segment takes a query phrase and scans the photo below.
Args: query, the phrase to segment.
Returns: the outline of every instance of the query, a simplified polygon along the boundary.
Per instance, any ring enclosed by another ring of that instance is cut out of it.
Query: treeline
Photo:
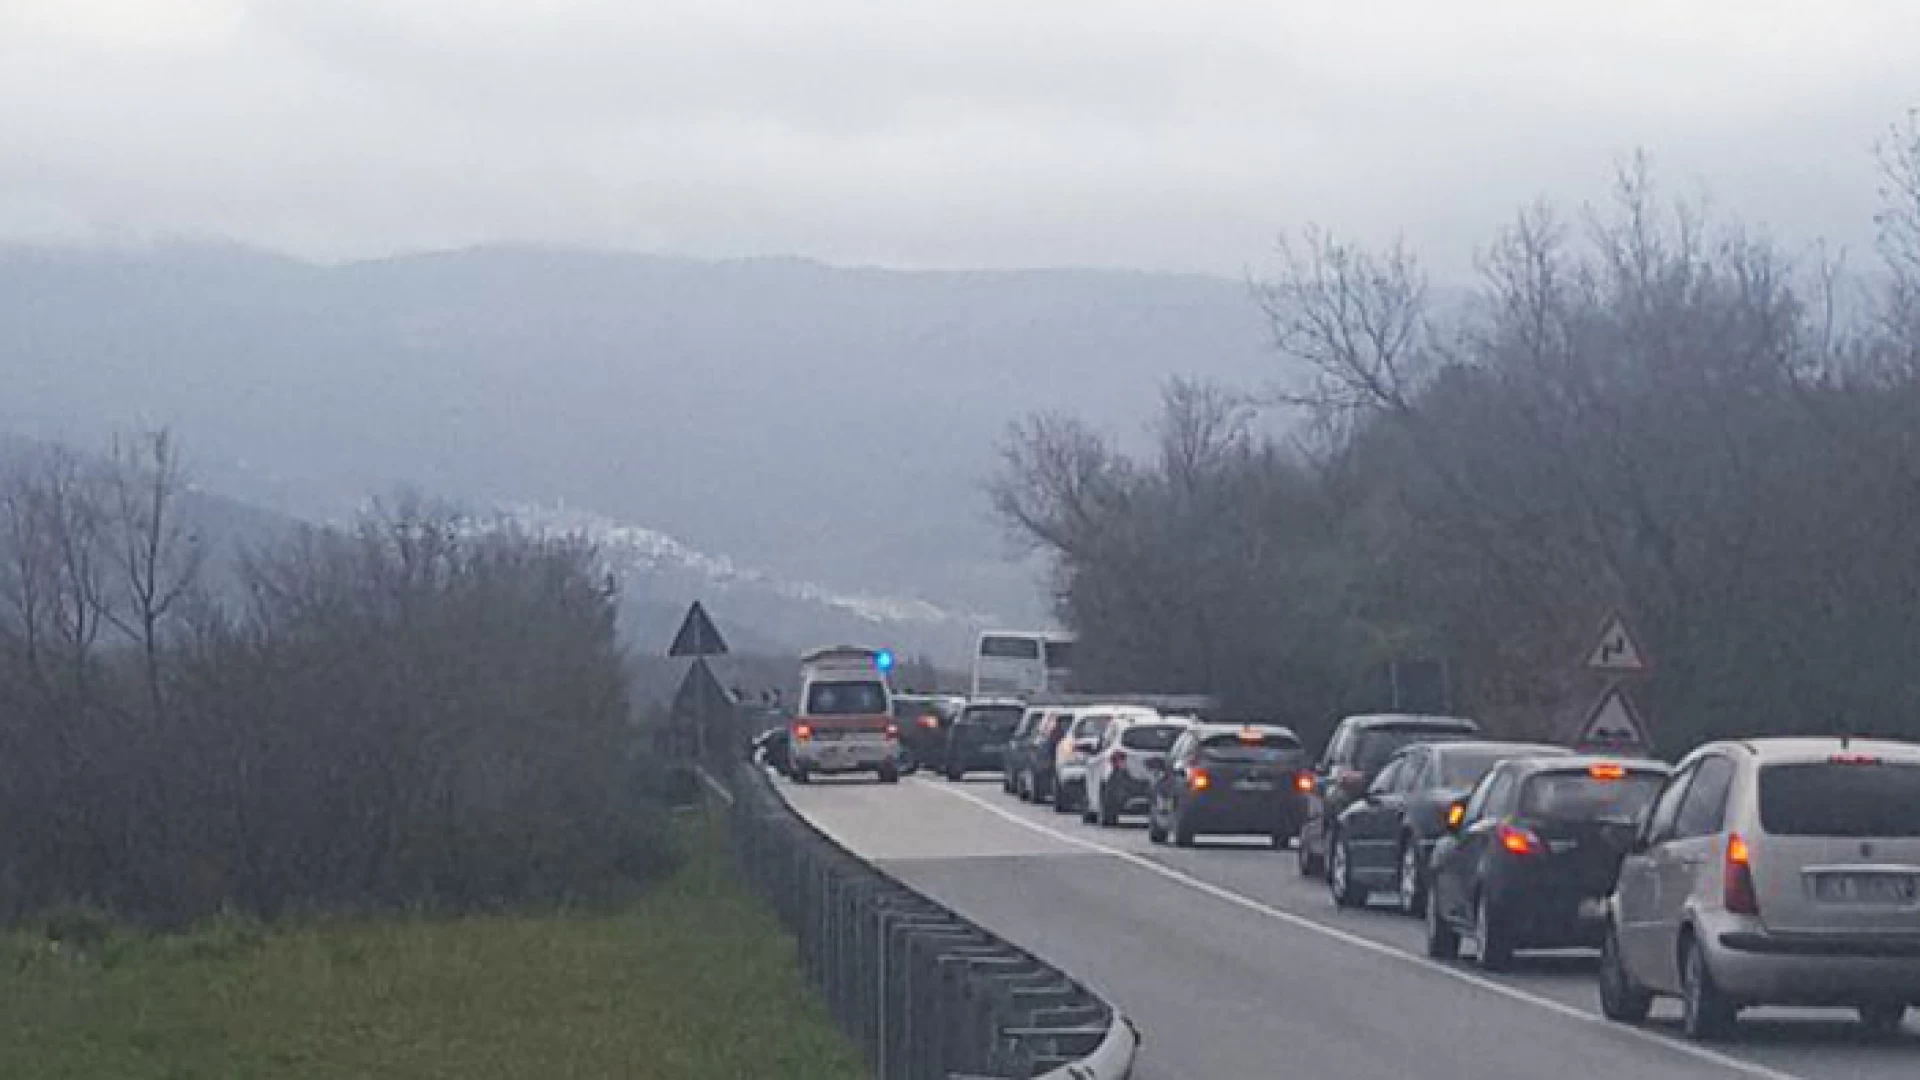
[[[351,531],[310,530],[209,573],[213,545],[181,511],[186,484],[173,443],[159,435],[102,462],[56,451],[33,456],[0,482],[0,918],[16,918],[71,904],[160,925],[223,911],[258,915],[394,907],[458,909],[605,898],[662,870],[670,856],[656,821],[629,784],[628,711],[612,589],[589,545],[485,526],[412,499],[368,514]]]
[[[1511,733],[1569,737],[1595,693],[1579,662],[1611,609],[1631,618],[1658,663],[1641,695],[1665,752],[1731,733],[1920,731],[1920,127],[1891,130],[1879,156],[1885,183],[1876,266],[1856,277],[1819,252],[1790,258],[1760,233],[1660,199],[1639,161],[1622,171],[1612,207],[1570,216],[1544,204],[1528,208],[1484,250],[1482,286],[1467,300],[1438,303],[1413,254],[1398,245],[1374,251],[1313,230],[1282,243],[1279,274],[1259,289],[1291,391],[1229,390],[1175,382],[1167,391],[1153,455],[1134,457],[1071,416],[1032,416],[1012,429],[992,496],[1013,529],[1052,555],[1063,619],[1078,632],[1084,672],[1104,686],[1216,691],[1240,712],[1275,714],[1318,734],[1339,711],[1378,705],[1376,671],[1389,658],[1438,657],[1451,662],[1458,706]],[[1285,442],[1261,433],[1263,414],[1283,405],[1301,410]]]

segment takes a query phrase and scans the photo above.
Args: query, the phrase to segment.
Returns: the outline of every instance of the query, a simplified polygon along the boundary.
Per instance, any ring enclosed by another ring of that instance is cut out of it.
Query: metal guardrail
[[[803,971],[824,996],[837,1023],[861,1046],[879,1080],[1120,1080],[1130,1075],[1138,1043],[1137,1031],[1115,1008],[1064,974],[862,861],[801,819],[776,792],[764,770],[742,766],[732,778],[732,840],[746,876],[798,939]]]

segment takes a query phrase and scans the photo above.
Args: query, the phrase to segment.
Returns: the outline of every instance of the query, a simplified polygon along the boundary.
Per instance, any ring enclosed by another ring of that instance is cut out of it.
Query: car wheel
[[[921,763],[918,759],[917,755],[909,751],[902,754],[898,769],[899,773],[903,775],[914,775],[921,767]]]
[[[952,782],[960,782],[964,779],[965,771],[950,763],[945,772],[946,779]]]
[[[1303,826],[1296,841],[1297,866],[1300,876],[1310,878],[1324,873],[1323,859],[1313,853],[1309,844],[1305,827]]]
[[[1603,939],[1599,964],[1598,981],[1601,1010],[1607,1018],[1616,1022],[1631,1024],[1643,1024],[1650,1013],[1654,995],[1636,984],[1626,969],[1614,928],[1609,924]]]
[[[1460,935],[1445,918],[1438,904],[1430,899],[1426,907],[1426,956],[1436,960],[1451,961],[1457,959],[1460,948]]]
[[[879,781],[884,784],[897,784],[901,776],[901,770],[896,766],[884,766],[877,770]]]
[[[799,784],[807,784],[810,780],[810,771],[804,767],[794,767],[791,772],[791,778],[794,783]]]
[[[1103,785],[1097,817],[1098,824],[1105,827],[1117,827],[1119,823],[1120,811],[1108,794],[1109,789]]]
[[[1335,837],[1331,846],[1328,874],[1329,887],[1336,906],[1340,908],[1356,908],[1362,906],[1367,898],[1367,891],[1353,882],[1350,849],[1344,838]]]
[[[1283,851],[1287,849],[1293,838],[1293,833],[1283,828],[1275,828],[1272,832],[1270,838],[1272,848],[1277,851]]]
[[[1002,784],[1003,792],[1007,794],[1013,794],[1015,790],[1012,774],[1003,770],[1002,777]]]
[[[1499,920],[1493,904],[1483,893],[1476,902],[1475,917],[1475,934],[1478,964],[1482,969],[1492,972],[1501,972],[1510,968],[1513,956],[1513,947],[1506,928]]]
[[[1737,1010],[1715,983],[1707,964],[1704,952],[1695,942],[1688,940],[1683,946],[1682,969],[1682,1028],[1685,1035],[1692,1040],[1710,1040],[1724,1037],[1730,1030],[1737,1016]]]
[[[1191,848],[1194,843],[1196,834],[1193,826],[1184,812],[1176,812],[1173,821],[1173,836],[1176,846],[1183,848]]]
[[[1148,812],[1148,825],[1147,832],[1150,842],[1157,844],[1164,844],[1167,838],[1166,830],[1153,804],[1150,804]]]
[[[1420,862],[1418,841],[1410,836],[1403,839],[1398,862],[1397,901],[1399,910],[1404,914],[1417,917],[1423,913],[1427,900],[1423,869]]]
[[[1908,1007],[1904,1002],[1892,1001],[1878,1001],[1861,1004],[1856,1008],[1861,1022],[1870,1032],[1881,1035],[1891,1035],[1901,1030]]]
[[[1053,795],[1053,811],[1058,814],[1065,814],[1073,812],[1075,805],[1071,793],[1071,789],[1056,783]]]
[[[1036,799],[1032,777],[1029,773],[1021,772],[1016,779],[1016,793],[1021,801],[1031,803]]]

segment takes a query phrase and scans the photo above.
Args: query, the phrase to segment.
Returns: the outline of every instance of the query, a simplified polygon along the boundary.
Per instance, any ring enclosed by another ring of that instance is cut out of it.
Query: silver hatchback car
[[[1611,898],[1599,976],[1602,1009],[1612,1020],[1644,1021],[1656,993],[1681,998],[1684,1030],[1692,1039],[1726,1035],[1742,1007],[1761,1005],[1849,1006],[1874,1030],[1897,1030],[1909,1006],[1920,1002],[1920,746],[1890,741],[1796,738],[1731,741],[1705,745],[1684,759],[1660,794],[1622,866]]]

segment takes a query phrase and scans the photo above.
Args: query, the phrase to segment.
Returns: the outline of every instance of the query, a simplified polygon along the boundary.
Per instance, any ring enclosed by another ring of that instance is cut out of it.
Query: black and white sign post
[[[1583,669],[1604,679],[1603,688],[1582,723],[1574,744],[1582,750],[1624,754],[1647,755],[1653,751],[1651,733],[1628,688],[1643,681],[1653,670],[1650,657],[1621,614],[1613,613],[1606,617],[1596,641],[1584,657]]]
[[[729,742],[734,725],[727,721],[733,711],[733,703],[712,672],[706,658],[727,654],[727,645],[701,603],[697,600],[692,603],[668,651],[669,658],[690,657],[693,661],[676,692],[670,713],[676,754],[702,760],[710,754],[723,755],[732,749]]]

